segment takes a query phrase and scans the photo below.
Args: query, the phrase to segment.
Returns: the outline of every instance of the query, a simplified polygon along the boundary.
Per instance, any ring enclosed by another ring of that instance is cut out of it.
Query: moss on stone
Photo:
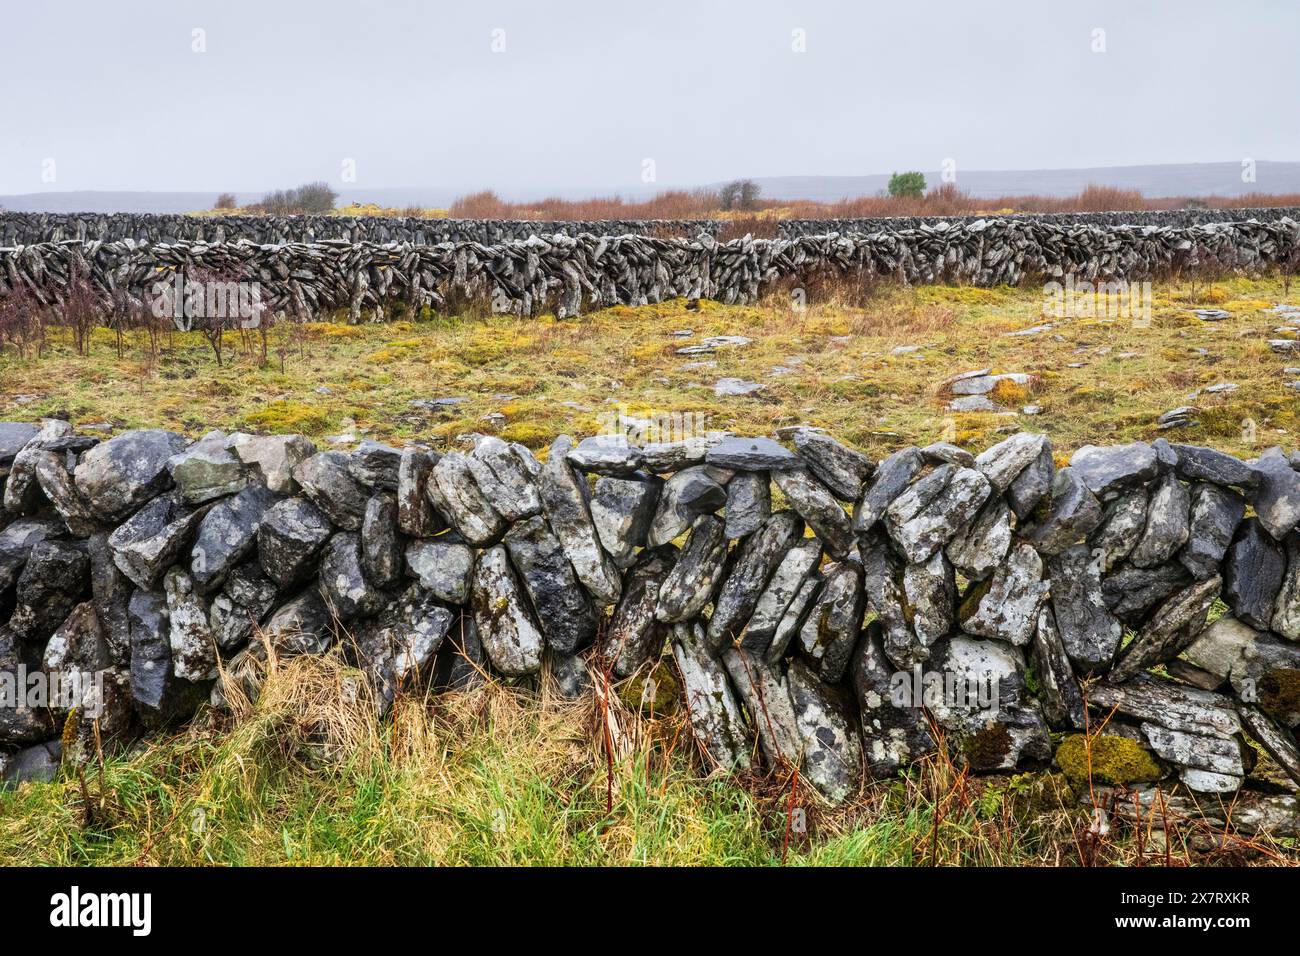
[[[1154,782],[1164,777],[1164,772],[1150,752],[1138,742],[1125,737],[1101,734],[1091,740],[1091,777],[1094,782],[1115,785],[1126,785],[1143,782]],[[1056,762],[1072,784],[1086,784],[1089,778],[1089,758],[1084,734],[1073,734],[1063,740],[1056,752]]]
[[[680,696],[680,687],[676,676],[670,667],[660,664],[647,674],[639,673],[619,686],[618,695],[625,705],[646,715],[660,717],[674,713],[677,709]]]
[[[1272,716],[1281,719],[1300,711],[1300,670],[1289,668],[1274,668],[1263,675],[1258,684],[1258,698],[1262,709]]]
[[[964,751],[971,768],[977,771],[989,770],[1001,767],[1010,751],[1012,743],[1010,732],[1006,726],[999,722],[993,722],[967,739]]]

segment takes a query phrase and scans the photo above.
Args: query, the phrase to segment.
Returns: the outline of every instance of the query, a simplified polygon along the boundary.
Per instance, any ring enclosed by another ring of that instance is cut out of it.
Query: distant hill
[[[1151,198],[1213,195],[1242,198],[1247,206],[1249,193],[1300,193],[1300,162],[1257,162],[1255,183],[1242,183],[1240,162],[1153,165],[1044,170],[958,170],[957,187],[978,198],[1025,195],[1066,196],[1076,194],[1089,185],[1103,185],[1138,191]],[[0,197],[0,207],[11,211],[184,213],[211,208],[219,190],[201,192],[97,191],[44,192]],[[764,198],[833,202],[845,198],[876,195],[886,190],[889,173],[854,176],[800,176],[754,177]],[[340,189],[340,204],[374,202],[387,207],[447,208],[456,198],[482,187],[396,187],[375,189]],[[643,199],[670,188],[699,188],[692,186],[642,186],[634,189],[502,188],[495,190],[506,201],[523,202],[554,196],[576,199],[619,194],[628,199]],[[259,200],[264,193],[235,192],[241,206]],[[939,172],[922,170],[930,187],[940,184]],[[706,185],[715,189],[721,182]]]

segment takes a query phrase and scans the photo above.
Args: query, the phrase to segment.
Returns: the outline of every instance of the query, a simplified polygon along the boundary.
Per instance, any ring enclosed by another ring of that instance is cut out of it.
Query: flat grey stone
[[[601,545],[619,569],[626,569],[634,562],[637,549],[645,546],[663,483],[658,477],[646,475],[642,479],[602,477],[596,481],[595,492],[590,505],[590,511]]]
[[[1245,502],[1239,493],[1209,482],[1198,482],[1191,487],[1188,541],[1179,553],[1179,561],[1199,580],[1204,580],[1218,573],[1225,554],[1244,515]]]
[[[890,535],[911,563],[925,562],[937,550],[943,547],[978,514],[990,495],[990,485],[982,473],[974,469],[942,465],[918,481],[896,498],[886,511],[886,525]]]
[[[810,429],[798,429],[793,434],[793,440],[799,454],[813,474],[840,500],[855,502],[861,497],[864,485],[874,472],[874,463],[863,453],[847,447],[823,432]]]
[[[766,471],[800,467],[802,463],[798,456],[770,438],[728,436],[708,449],[705,459],[706,464],[738,471]]]
[[[730,539],[740,539],[755,532],[768,518],[771,512],[770,479],[768,473],[741,471],[726,485],[727,495],[725,510],[726,536]]]
[[[339,451],[327,451],[315,454],[301,461],[293,470],[293,478],[305,494],[330,520],[338,528],[349,531],[360,531],[369,492],[353,475],[350,466],[351,459],[346,453]]]
[[[524,594],[512,569],[504,546],[497,545],[478,553],[472,584],[472,600],[476,629],[485,652],[494,667],[507,677],[520,677],[537,672],[541,668],[544,639],[528,608]]]
[[[1017,646],[1025,646],[1030,642],[1040,609],[1049,589],[1048,581],[1044,581],[1042,560],[1031,546],[1021,543],[1011,548],[1007,557],[985,587],[982,583],[967,590],[961,611],[961,628],[969,634],[1003,640]]]
[[[1155,477],[1158,470],[1156,455],[1151,446],[1140,442],[1105,447],[1090,445],[1083,446],[1075,452],[1070,461],[1070,467],[1092,494],[1104,499],[1115,493],[1145,484]]]
[[[474,551],[453,535],[443,535],[438,538],[412,540],[406,545],[405,558],[409,575],[418,579],[420,586],[429,591],[436,599],[448,604],[463,605],[468,603],[474,562]]]
[[[263,516],[256,533],[258,557],[262,569],[271,580],[283,588],[305,581],[314,574],[319,552],[334,531],[326,515],[305,497],[299,496],[278,502],[269,508]]]

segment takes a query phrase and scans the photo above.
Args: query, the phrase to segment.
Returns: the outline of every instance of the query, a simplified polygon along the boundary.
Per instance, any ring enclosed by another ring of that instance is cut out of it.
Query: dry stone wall
[[[1252,273],[1300,265],[1300,222],[1285,217],[1273,222],[1229,222],[1187,227],[1063,226],[1032,219],[990,219],[942,228],[769,240],[664,239],[637,235],[538,237],[492,245],[469,242],[428,245],[335,241],[266,246],[247,242],[143,244],[130,240],[48,242],[0,249],[0,297],[20,286],[47,304],[61,300],[74,276],[86,277],[108,306],[126,297],[144,303],[158,284],[195,271],[258,282],[264,303],[275,312],[302,318],[346,308],[355,321],[364,314],[381,317],[394,307],[441,309],[470,298],[488,301],[495,312],[531,315],[554,307],[560,317],[615,304],[643,305],[681,296],[748,304],[780,286],[800,286],[829,275],[856,281],[959,282],[988,286],[1072,275],[1078,281],[1149,279],[1172,271],[1231,270]]]
[[[0,246],[25,245],[48,241],[85,240],[172,243],[182,241],[218,243],[241,239],[263,244],[333,240],[382,243],[397,242],[426,245],[448,242],[475,242],[485,244],[524,240],[533,235],[680,235],[715,234],[725,223],[714,220],[610,220],[588,221],[488,220],[430,219],[419,217],[275,216],[198,216],[179,214],[104,214],[0,213]]]
[[[531,236],[628,235],[675,236],[718,235],[726,220],[610,220],[574,221],[429,219],[414,217],[276,216],[198,216],[177,214],[91,213],[66,214],[0,212],[0,247],[72,240],[132,241],[155,243],[195,242],[220,243],[242,239],[261,244],[339,240],[354,242],[430,244],[472,242],[486,245],[525,240]],[[1179,228],[1225,222],[1298,220],[1300,211],[1297,207],[1007,215],[994,218],[1059,226],[1152,226]],[[837,219],[791,219],[778,222],[778,238],[788,239],[833,233],[848,235],[906,231],[927,227],[964,227],[991,218],[987,216],[934,216]]]
[[[828,219],[790,219],[781,221],[779,235],[784,238],[831,233],[852,234],[940,227],[964,226],[991,218],[1037,222],[1057,226],[1117,226],[1182,228],[1226,222],[1273,222],[1285,219],[1300,220],[1300,207],[1269,207],[1265,208],[1197,209],[1067,213],[1030,213],[1001,215],[994,218],[986,215]]]
[[[4,516],[0,533],[0,770],[9,781],[52,774],[63,747],[82,747],[93,727],[70,712],[96,713],[101,735],[113,742],[188,716],[203,702],[226,706],[216,666],[240,676],[272,646],[282,656],[342,652],[367,676],[381,718],[403,687],[462,691],[490,677],[527,682],[548,671],[568,697],[591,693],[595,673],[620,681],[670,667],[707,767],[794,767],[826,797],[837,801],[935,751],[938,732],[957,761],[979,774],[1070,764],[1086,726],[1141,757],[1098,766],[1096,782],[1203,795],[1251,794],[1256,753],[1266,753],[1292,793],[1265,795],[1272,824],[1296,829],[1300,780],[1300,457],[1271,448],[1249,463],[1210,449],[1164,442],[1081,448],[1059,469],[1048,438],[1022,431],[977,455],[948,443],[902,448],[877,463],[815,428],[792,428],[771,439],[713,433],[642,447],[620,438],[557,439],[542,463],[527,449],[484,434],[452,452],[363,442],[352,451],[319,450],[305,437],[210,433],[195,441],[160,429],[84,438],[65,420],[0,424]],[[20,674],[101,673],[99,693],[37,709],[12,705]]]

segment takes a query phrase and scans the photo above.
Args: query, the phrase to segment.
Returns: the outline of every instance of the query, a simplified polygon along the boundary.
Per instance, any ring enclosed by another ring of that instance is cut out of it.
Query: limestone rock
[[[1105,447],[1086,445],[1078,449],[1071,458],[1070,467],[1090,493],[1104,500],[1116,493],[1145,484],[1157,476],[1158,464],[1155,451],[1146,443],[1136,442],[1131,444]]]
[[[190,545],[197,528],[206,515],[206,510],[188,510],[181,505],[178,494],[166,494],[153,499],[113,531],[106,539],[116,565],[136,586],[148,590],[157,588],[166,570],[177,561]]]
[[[1281,540],[1300,523],[1300,473],[1291,467],[1285,455],[1276,446],[1264,452],[1254,464],[1254,470],[1258,478],[1258,486],[1249,492],[1248,499],[1264,529],[1276,540]]]
[[[864,634],[852,661],[852,680],[859,707],[864,756],[871,775],[875,780],[891,776],[914,759],[933,752],[937,748],[919,701],[915,707],[894,699],[896,669],[883,652],[879,625],[873,621]]]
[[[1027,538],[1039,552],[1045,555],[1058,554],[1087,536],[1099,526],[1103,518],[1101,506],[1094,494],[1087,488],[1084,479],[1075,472],[1071,466],[1057,471],[1052,484],[1050,511],[1041,522],[1027,531]]]
[[[702,751],[715,766],[725,769],[746,769],[750,763],[750,739],[741,710],[732,692],[725,669],[708,646],[703,630],[698,624],[676,623],[673,629],[673,652],[682,680],[689,720],[696,740]]]
[[[278,592],[276,584],[266,577],[258,563],[250,560],[232,570],[228,575],[222,590],[211,602],[208,621],[209,632],[222,652],[235,651],[251,637],[253,630],[274,607]]]
[[[1198,582],[1166,601],[1123,650],[1109,677],[1113,682],[1123,682],[1152,666],[1174,657],[1204,629],[1208,612],[1220,593],[1223,583],[1221,578],[1215,577]]]
[[[336,527],[348,531],[360,531],[369,494],[353,475],[350,466],[351,458],[341,451],[327,451],[318,453],[301,461],[293,470],[292,475],[304,494],[325,514]]]
[[[184,449],[186,441],[182,435],[162,430],[144,430],[126,432],[94,447],[81,456],[75,470],[75,484],[96,515],[105,520],[119,520],[168,487],[172,481],[166,465],[170,458]]]
[[[647,546],[653,548],[669,543],[686,531],[699,514],[711,514],[727,502],[727,490],[710,476],[704,466],[694,466],[677,472],[664,484],[647,537]]]
[[[1189,533],[1190,492],[1173,473],[1165,473],[1156,482],[1151,491],[1144,531],[1129,556],[1129,562],[1135,567],[1150,567],[1167,562],[1187,541]]]
[[[1224,560],[1223,600],[1233,609],[1235,616],[1258,629],[1267,629],[1271,623],[1277,598],[1282,586],[1286,565],[1282,550],[1256,517],[1242,522]]]
[[[508,524],[481,490],[471,470],[467,456],[453,452],[441,457],[431,470],[425,492],[438,513],[469,544],[478,549],[498,542]]]
[[[195,682],[216,678],[216,646],[209,631],[208,609],[197,593],[193,579],[179,566],[167,571],[164,581],[169,627],[169,640],[173,672],[176,679]]]
[[[332,527],[326,515],[306,498],[301,496],[278,501],[267,510],[258,526],[256,535],[258,556],[262,569],[270,579],[283,589],[309,579],[314,573],[319,552],[332,533]]]
[[[585,646],[595,637],[597,623],[596,612],[586,591],[579,586],[572,568],[545,519],[538,515],[515,523],[503,540],[511,561],[529,597],[548,647],[561,654],[571,654]]]
[[[711,647],[720,648],[738,638],[748,622],[769,579],[785,555],[803,535],[803,523],[793,512],[783,511],[770,516],[762,527],[738,546],[736,556],[717,596],[707,631],[707,639]]]
[[[822,550],[820,542],[814,538],[801,540],[786,552],[772,573],[754,608],[744,632],[741,645],[748,650],[760,655],[768,651],[780,623],[808,576],[815,572],[821,560]]]
[[[484,499],[509,523],[540,514],[541,502],[535,480],[540,467],[527,449],[492,436],[477,436],[473,451],[465,461]]]
[[[993,576],[987,586],[973,586],[964,598],[961,613],[962,629],[970,634],[1007,641],[1016,646],[1026,646],[1031,640],[1041,606],[1049,590],[1049,583],[1043,580],[1043,563],[1034,549],[1023,543],[1012,547],[1006,560]]]
[[[727,496],[725,510],[725,533],[729,539],[740,539],[755,532],[769,518],[771,505],[770,479],[768,473],[760,471],[751,472],[741,471],[727,485]]]
[[[433,452],[414,446],[403,449],[399,464],[396,494],[398,509],[398,525],[402,533],[414,538],[431,538],[444,528],[443,522],[425,491],[432,470],[438,458]]]
[[[721,658],[733,686],[751,717],[767,766],[778,770],[789,767],[800,767],[803,761],[804,746],[788,683],[784,673],[758,656],[739,647],[731,646],[723,650]]]
[[[227,436],[221,431],[210,433],[181,452],[169,458],[167,466],[182,500],[190,504],[198,504],[238,492],[247,485],[248,481],[243,462],[228,445]]]
[[[656,614],[657,619],[666,623],[676,623],[696,617],[711,600],[721,577],[725,563],[727,548],[723,522],[716,517],[705,515],[697,518],[676,563],[664,579],[659,592],[659,602]]]
[[[378,612],[383,605],[383,594],[367,580],[362,567],[360,535],[352,532],[338,532],[326,544],[321,557],[319,573],[321,593],[332,613],[344,622]]]
[[[1044,605],[1040,612],[1037,628],[1031,646],[1031,662],[1038,680],[1038,697],[1041,702],[1044,715],[1049,724],[1058,728],[1069,727],[1082,730],[1087,727],[1083,698],[1051,607]]]
[[[210,509],[199,524],[191,554],[191,572],[198,587],[206,592],[219,587],[226,574],[249,554],[256,542],[261,521],[278,498],[264,486],[253,484],[234,496],[220,501]]]
[[[667,626],[656,617],[660,589],[673,564],[672,551],[645,551],[627,575],[620,600],[612,615],[599,651],[600,657],[617,678],[628,678],[648,661],[657,660],[662,651],[668,632]]]
[[[619,569],[626,569],[635,562],[637,549],[644,546],[663,483],[658,477],[646,476],[644,479],[604,477],[597,479],[590,507],[591,516],[601,545]]]
[[[1180,561],[1197,580],[1204,580],[1218,573],[1222,561],[1244,514],[1245,502],[1238,493],[1208,482],[1199,482],[1191,488],[1188,540],[1178,555]]]
[[[372,497],[367,504],[361,532],[362,548],[362,566],[367,579],[376,586],[383,588],[395,586],[402,574],[403,549],[397,525],[397,502],[394,492],[384,492]]]
[[[472,584],[472,600],[476,629],[484,650],[494,667],[507,677],[520,677],[537,672],[541,666],[544,641],[542,633],[533,619],[511,566],[504,546],[496,545],[479,553],[475,566]]]
[[[837,683],[846,671],[860,633],[865,609],[865,599],[861,571],[854,565],[846,562],[828,568],[824,576],[824,583],[813,603],[799,634],[801,649],[822,681]]]
[[[1109,572],[1128,557],[1145,531],[1148,500],[1147,490],[1142,489],[1117,497],[1106,506],[1102,523],[1091,539],[1092,551],[1099,557],[1102,572]]]
[[[874,464],[866,455],[845,446],[823,432],[810,429],[801,429],[794,432],[793,439],[799,454],[813,474],[840,500],[855,502],[861,497],[864,484],[871,476],[875,468]]]
[[[1050,578],[1050,599],[1053,615],[1052,626],[1072,665],[1085,675],[1103,673],[1109,668],[1119,647],[1123,632],[1122,624],[1111,612],[1104,600],[1099,565],[1086,544],[1079,544],[1050,559],[1048,563]]]
[[[588,591],[599,607],[616,605],[621,592],[621,578],[615,565],[602,548],[589,506],[589,487],[585,479],[579,479],[565,458],[572,443],[567,436],[560,436],[552,445],[549,456],[538,478],[538,487],[545,516],[571,564],[578,579]]]
[[[461,605],[468,603],[474,563],[474,551],[452,534],[432,539],[420,539],[409,542],[405,550],[405,558],[409,574],[419,580],[420,585],[431,593],[436,599],[448,604]]]
[[[916,447],[908,447],[894,453],[880,462],[860,501],[855,506],[853,517],[853,529],[860,533],[868,531],[884,517],[886,510],[911,482],[925,464],[925,458]]]
[[[838,802],[845,800],[859,788],[863,758],[861,741],[849,707],[839,691],[823,682],[801,661],[793,661],[787,675],[791,698],[803,746],[803,775],[828,799]]]
[[[886,512],[886,525],[891,536],[911,563],[925,562],[938,549],[944,546],[977,515],[990,496],[990,485],[982,473],[973,469],[942,465],[915,483],[889,506]]]
[[[988,577],[1005,557],[1011,545],[1012,537],[1011,511],[1002,497],[994,494],[969,523],[957,532],[946,548],[947,559],[970,580],[982,580]]]
[[[735,471],[774,471],[798,467],[802,464],[797,456],[779,443],[769,438],[728,436],[710,448],[705,457],[705,464]]]
[[[243,436],[232,440],[233,451],[243,464],[252,469],[269,489],[278,494],[295,494],[299,486],[294,478],[294,470],[301,463],[316,454],[316,447],[308,438],[296,435]]]

